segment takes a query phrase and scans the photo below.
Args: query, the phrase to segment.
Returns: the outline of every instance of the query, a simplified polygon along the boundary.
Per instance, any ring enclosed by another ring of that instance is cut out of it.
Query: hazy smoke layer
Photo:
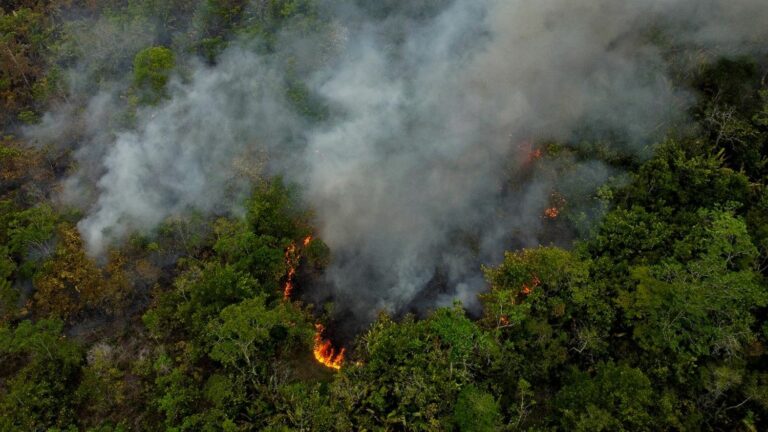
[[[229,49],[214,67],[197,66],[187,80],[174,82],[168,103],[139,112],[137,128],[112,135],[96,127],[77,152],[82,165],[67,183],[67,197],[87,197],[88,214],[78,225],[94,255],[132,230],[148,230],[169,216],[193,209],[204,212],[227,211],[241,185],[233,168],[239,158],[264,152],[272,168],[305,187],[307,201],[317,211],[319,233],[333,251],[334,260],[326,275],[336,300],[362,321],[370,319],[381,309],[398,310],[422,301],[419,294],[437,276],[451,291],[424,301],[432,305],[457,297],[471,303],[482,284],[478,263],[496,260],[506,246],[536,244],[542,214],[556,179],[537,175],[510,189],[503,183],[524,165],[521,144],[533,139],[568,139],[578,126],[622,133],[620,151],[641,153],[649,138],[682,113],[689,97],[673,90],[655,40],[660,34],[683,48],[680,57],[702,50],[718,53],[742,52],[768,37],[768,4],[763,0],[653,0],[626,2],[607,0],[459,0],[440,2],[427,0],[336,11],[339,19],[321,39],[308,41],[286,35],[281,46],[298,58],[309,88],[330,106],[328,120],[310,127],[283,97],[284,73],[281,53],[262,59],[243,46]],[[595,162],[576,166],[574,173],[587,191],[608,176],[607,168]],[[95,98],[85,116],[108,108],[109,92]],[[99,179],[95,192],[85,187],[93,177]],[[36,134],[45,136],[45,124]]]

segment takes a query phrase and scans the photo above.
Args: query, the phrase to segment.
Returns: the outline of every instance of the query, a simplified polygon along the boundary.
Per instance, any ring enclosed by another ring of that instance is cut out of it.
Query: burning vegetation
[[[325,337],[325,327],[320,323],[316,323],[315,326],[316,331],[314,340],[313,353],[316,360],[325,366],[336,370],[340,369],[343,363],[345,351],[345,348],[336,349],[331,341]],[[301,256],[302,249],[307,248],[311,243],[313,238],[310,234],[302,240],[300,248],[294,241],[287,247],[285,253],[285,261],[288,269],[283,287],[283,295],[285,300],[290,301],[292,297],[295,286],[294,281]]]
[[[522,299],[519,298],[520,294],[526,297],[532,293],[535,288],[541,286],[541,281],[537,275],[533,275],[530,281],[523,283],[519,292],[519,294],[514,296],[518,298],[513,298],[511,301],[512,304],[519,304]],[[497,327],[506,327],[510,326],[510,320],[509,315],[505,314],[501,314],[498,319]]]
[[[337,351],[330,340],[325,338],[325,328],[322,324],[318,323],[315,326],[316,330],[314,342],[313,353],[316,360],[327,367],[338,370],[341,369],[344,359],[346,349],[342,348]]]
[[[531,280],[530,282],[526,283],[523,284],[521,291],[522,294],[526,295],[526,296],[530,294],[534,288],[538,287],[541,283],[540,279],[536,276],[534,275]]]
[[[296,244],[292,242],[286,249],[285,254],[285,259],[288,270],[286,276],[286,280],[283,287],[283,291],[284,299],[289,300],[292,296],[294,287],[293,280],[295,276],[299,257],[296,250]]]
[[[525,167],[529,166],[533,164],[542,158],[543,152],[541,148],[536,148],[533,139],[527,139],[517,144],[518,148],[518,152],[519,158],[518,160],[522,161],[522,166]]]
[[[542,157],[542,153],[541,149],[535,149],[531,151],[530,152],[527,159],[528,163],[532,163],[538,160]]]
[[[543,213],[543,218],[553,220],[558,218],[562,211],[562,208],[565,206],[566,202],[565,198],[561,194],[557,192],[553,192],[550,197],[550,202],[549,207],[546,208]]]
[[[768,2],[764,0],[673,0],[613,8],[607,0],[533,2],[469,0],[397,2],[286,0],[127,1],[123,0],[8,0],[0,4],[0,376],[0,431],[87,430],[458,430],[768,430],[768,150]]]
[[[301,255],[301,251],[297,247],[296,243],[292,242],[286,249],[285,254],[285,261],[288,269],[285,282],[283,286],[283,291],[284,299],[290,300],[292,296],[294,288],[294,280]],[[312,242],[312,236],[310,235],[304,238],[302,242],[302,247],[305,248]]]
[[[548,219],[556,219],[559,215],[561,210],[556,207],[550,207],[544,210],[544,217]]]

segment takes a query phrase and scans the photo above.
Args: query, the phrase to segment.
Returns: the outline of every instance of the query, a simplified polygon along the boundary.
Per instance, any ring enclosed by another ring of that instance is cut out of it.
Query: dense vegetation
[[[137,430],[461,430],[764,430],[768,425],[768,173],[768,87],[765,60],[746,57],[708,61],[683,82],[699,99],[690,114],[696,124],[655,145],[648,160],[603,157],[630,173],[628,180],[603,186],[594,197],[606,211],[598,223],[581,230],[584,215],[574,201],[563,205],[557,223],[571,226],[582,235],[572,248],[543,247],[508,252],[502,264],[484,269],[489,288],[482,296],[482,316],[472,320],[458,304],[423,317],[383,315],[349,346],[344,365],[338,372],[314,362],[315,324],[326,320],[328,312],[282,297],[290,265],[285,251],[313,233],[311,210],[300,207],[296,189],[277,178],[256,180],[242,218],[192,215],[167,221],[150,235],[135,235],[99,263],[87,255],[75,224],[83,216],[55,202],[56,186],[72,163],[67,149],[29,147],[19,132],[23,124],[36,123],[46,108],[72,96],[60,71],[88,55],[81,48],[103,36],[92,28],[91,40],[82,41],[81,21],[64,21],[65,11],[105,17],[127,33],[137,21],[151,24],[158,38],[119,57],[102,56],[87,72],[95,83],[129,70],[132,86],[124,90],[128,107],[157,104],[165,95],[169,73],[183,56],[197,55],[212,63],[233,37],[255,38],[269,52],[279,28],[289,22],[305,31],[320,22],[310,0],[268,0],[257,14],[240,0],[170,1],[4,1],[0,15],[0,124],[4,129],[0,157],[0,430]],[[316,237],[296,252],[304,280],[320,273],[333,253]],[[566,143],[542,143],[542,160],[579,158],[584,149]],[[299,85],[285,90],[309,117],[322,114]]]

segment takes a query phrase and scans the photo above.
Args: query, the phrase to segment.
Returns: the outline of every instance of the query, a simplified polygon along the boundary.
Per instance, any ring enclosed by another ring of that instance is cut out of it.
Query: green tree
[[[153,104],[157,103],[166,96],[167,92],[166,86],[172,71],[175,65],[175,55],[171,50],[165,47],[156,46],[143,49],[138,52],[134,58],[133,67],[133,78],[134,84],[141,94],[141,100],[145,103]]]
[[[39,91],[46,72],[46,64],[45,55],[52,33],[46,16],[29,8],[20,8],[11,12],[0,9],[0,108],[0,126],[4,126],[15,120],[17,115],[21,120],[32,121],[36,119],[35,111],[35,93]]]
[[[43,320],[33,323],[25,319],[14,329],[0,326],[0,359],[5,367],[2,375],[9,377],[0,391],[0,430],[42,430],[51,427],[68,427],[74,420],[74,391],[82,354],[77,344],[62,335],[63,322],[55,320]]]
[[[615,315],[604,288],[596,281],[590,280],[590,261],[582,259],[575,253],[556,248],[541,247],[507,254],[499,267],[485,269],[486,277],[491,285],[490,291],[480,296],[485,310],[481,323],[492,332],[504,347],[504,355],[509,358],[505,363],[513,365],[506,374],[512,381],[507,384],[513,389],[517,378],[512,370],[522,373],[524,378],[531,381],[544,380],[573,356],[582,361],[605,352],[608,346],[608,333]],[[535,363],[526,360],[536,358]]]
[[[555,402],[560,414],[560,424],[563,430],[584,431],[627,431],[656,430],[655,423],[651,411],[653,406],[654,396],[650,380],[640,370],[624,365],[606,364],[599,364],[597,374],[593,377],[586,373],[574,370],[567,379],[567,384],[558,392]]]
[[[755,340],[756,336],[752,329],[757,309],[768,304],[768,293],[755,269],[757,250],[751,242],[744,222],[726,211],[701,211],[701,223],[694,227],[689,235],[675,244],[675,258],[650,267],[638,267],[633,270],[633,277],[637,282],[636,288],[621,292],[619,303],[634,329],[633,336],[643,349],[651,353],[677,356],[683,364],[693,363],[701,356],[733,356],[742,351],[747,344]]]
[[[281,302],[270,308],[266,302],[266,297],[262,295],[222,309],[218,319],[212,321],[208,324],[209,356],[220,363],[228,370],[235,372],[245,381],[256,387],[266,384],[271,366],[270,360],[282,354],[289,353],[298,347],[308,351],[315,330],[301,310],[289,303]]]
[[[462,388],[474,382],[498,353],[492,340],[467,318],[461,308],[439,309],[425,320],[416,322],[412,317],[398,323],[383,315],[358,342],[356,353],[359,358],[343,368],[332,386],[333,399],[347,419],[342,429],[373,429],[382,428],[412,430],[440,430],[452,421],[456,400]],[[482,405],[486,402],[479,396],[477,402]],[[486,406],[474,406],[486,410]]]
[[[458,430],[462,432],[490,432],[499,430],[501,419],[498,404],[491,394],[482,391],[473,386],[467,386],[460,393],[454,409],[453,418]]]

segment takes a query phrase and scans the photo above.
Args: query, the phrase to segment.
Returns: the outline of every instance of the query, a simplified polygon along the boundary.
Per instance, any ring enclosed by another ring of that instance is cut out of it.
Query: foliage
[[[609,363],[599,365],[597,376],[591,377],[582,371],[573,371],[567,379],[567,383],[557,394],[556,403],[562,415],[560,422],[564,430],[585,431],[628,431],[653,429],[653,419],[650,412],[653,405],[653,393],[650,380],[638,369]]]
[[[483,268],[488,286],[471,318],[459,304],[418,316],[383,314],[354,338],[323,313],[303,304],[303,294],[325,283],[324,268],[337,259],[312,227],[313,214],[302,206],[300,191],[280,178],[248,177],[254,189],[233,213],[178,214],[99,257],[89,257],[76,226],[82,215],[53,198],[64,176],[83,160],[74,146],[84,135],[62,137],[60,147],[33,146],[13,134],[24,124],[38,122],[43,111],[90,110],[84,103],[109,83],[118,112],[106,120],[110,135],[130,128],[138,112],[171,96],[170,79],[186,80],[196,56],[213,65],[233,42],[280,63],[286,72],[280,92],[309,126],[318,125],[332,110],[308,80],[334,52],[329,35],[348,25],[316,0],[104,0],[12,0],[0,8],[0,173],[0,426],[0,430],[182,431],[391,430],[443,431],[540,430],[760,430],[768,429],[768,144],[768,98],[764,60],[746,57],[711,60],[677,76],[676,90],[697,96],[690,127],[679,128],[640,157],[622,154],[618,136],[592,141],[534,143],[542,162],[516,169],[503,189],[514,189],[527,174],[569,179],[550,196],[563,217],[543,222],[542,245],[507,252],[501,262]],[[403,1],[353,2],[372,20],[413,22],[438,14],[445,1]],[[325,337],[347,350],[339,372],[314,361],[313,347]],[[596,161],[624,173],[602,185],[603,176],[576,170],[586,161]],[[322,41],[310,56],[306,46],[281,48],[287,35]],[[282,294],[289,272],[299,289],[287,300]],[[316,335],[319,323],[327,325],[329,334]]]
[[[45,76],[46,66],[45,54],[51,33],[46,15],[23,7],[8,13],[0,9],[0,127],[4,126],[17,119],[13,117],[21,114],[21,118],[28,121],[35,119],[35,115],[31,112],[35,107],[35,94]]]
[[[268,360],[282,353],[288,353],[297,348],[308,349],[314,332],[313,328],[298,308],[283,302],[272,308],[268,308],[265,296],[260,296],[223,309],[216,320],[209,321],[208,330],[210,358],[221,363],[225,369],[237,373],[240,378],[248,382],[264,385],[263,378],[267,377],[270,364]]]
[[[5,366],[4,375],[15,372],[4,384],[0,394],[0,412],[4,413],[0,418],[0,430],[36,430],[55,426],[64,427],[74,420],[74,398],[72,392],[80,366],[82,356],[78,346],[61,335],[63,322],[55,320],[44,320],[34,323],[25,319],[14,329],[0,328],[0,358]]]
[[[333,395],[348,416],[349,429],[371,429],[381,424],[388,428],[412,430],[439,430],[441,424],[450,421],[456,400],[462,388],[473,382],[495,355],[496,347],[492,340],[465,316],[462,310],[457,307],[450,309],[440,309],[424,321],[416,321],[411,318],[398,323],[385,316],[381,317],[361,339],[358,346],[359,363],[342,370],[332,389]],[[471,403],[483,405],[487,404],[481,395]],[[465,408],[488,410],[485,406],[473,406]]]
[[[634,337],[643,349],[656,355],[671,354],[683,357],[682,363],[696,362],[700,356],[735,356],[757,337],[751,329],[755,322],[754,311],[768,303],[768,293],[755,269],[757,250],[751,242],[744,223],[724,211],[701,211],[702,223],[692,229],[690,234],[676,244],[674,258],[652,267],[638,267],[633,270],[633,277],[638,283],[636,289],[620,293],[619,301],[627,318],[633,320]]]
[[[487,392],[483,392],[472,386],[468,386],[460,392],[453,414],[454,420],[459,431],[466,432],[487,432],[498,430],[501,418],[498,405],[493,396]]]
[[[66,320],[72,320],[85,310],[99,309],[113,314],[121,309],[130,290],[122,272],[119,255],[113,255],[104,271],[85,253],[82,240],[75,227],[62,223],[57,229],[58,244],[51,258],[44,262],[39,272],[34,277],[35,288],[34,303],[35,308],[41,315],[57,317]]]
[[[150,47],[138,52],[134,58],[133,67],[133,80],[134,84],[142,94],[142,100],[146,103],[155,104],[166,95],[166,86],[175,63],[174,54],[170,49],[163,47]]]

